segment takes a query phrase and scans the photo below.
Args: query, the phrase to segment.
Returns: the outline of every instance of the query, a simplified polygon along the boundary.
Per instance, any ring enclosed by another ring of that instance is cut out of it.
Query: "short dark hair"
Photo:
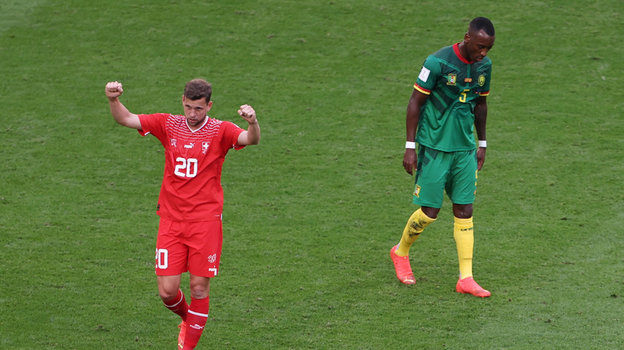
[[[197,100],[202,98],[206,98],[206,102],[210,101],[212,90],[211,84],[204,80],[205,79],[197,78],[188,82],[185,86],[184,92],[184,96],[192,100]]]
[[[469,25],[469,29],[470,31],[479,32],[480,30],[484,30],[487,35],[491,36],[495,36],[495,32],[494,27],[492,23],[488,18],[482,17],[477,17],[472,20]]]

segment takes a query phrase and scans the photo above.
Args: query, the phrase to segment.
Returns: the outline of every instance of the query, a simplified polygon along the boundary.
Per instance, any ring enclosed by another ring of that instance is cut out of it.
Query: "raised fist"
[[[116,81],[114,82],[108,82],[106,85],[105,90],[107,98],[108,98],[112,100],[119,97],[119,96],[123,94],[123,88],[122,84]]]

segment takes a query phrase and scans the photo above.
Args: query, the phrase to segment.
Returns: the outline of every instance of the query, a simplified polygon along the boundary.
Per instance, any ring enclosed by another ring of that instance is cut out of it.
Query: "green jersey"
[[[429,96],[425,104],[421,109],[416,140],[419,144],[444,152],[450,152],[471,150],[476,148],[474,136],[474,115],[473,111],[478,98],[489,94],[491,74],[491,61],[487,56],[478,62],[470,62],[460,55],[458,43],[441,49],[427,58],[414,86],[415,89]]]

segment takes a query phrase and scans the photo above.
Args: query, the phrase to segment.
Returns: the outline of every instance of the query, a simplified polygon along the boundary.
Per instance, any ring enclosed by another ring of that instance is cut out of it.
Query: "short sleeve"
[[[414,84],[414,88],[419,91],[425,94],[429,95],[435,86],[438,78],[440,74],[440,64],[434,55],[429,55],[425,61],[418,76],[416,83]]]
[[[159,139],[165,135],[165,124],[166,118],[170,115],[165,113],[161,113],[157,114],[142,114],[138,115],[141,124],[141,128],[137,131],[143,136],[150,134],[152,134]]]
[[[238,145],[238,137],[244,130],[232,122],[224,121],[222,125],[223,131],[223,136],[221,140],[224,149],[228,149],[233,148],[237,150],[246,147],[243,145]]]
[[[488,96],[490,92],[490,84],[492,72],[492,68],[491,63],[486,70],[484,75],[485,79],[484,78],[484,83],[481,89],[480,96]]]

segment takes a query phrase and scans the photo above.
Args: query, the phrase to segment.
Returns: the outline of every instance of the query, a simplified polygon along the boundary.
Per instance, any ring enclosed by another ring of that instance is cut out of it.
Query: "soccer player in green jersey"
[[[443,192],[446,191],[453,204],[454,232],[459,262],[459,277],[455,291],[481,297],[488,297],[492,294],[480,286],[473,280],[472,261],[474,241],[473,228],[473,205],[476,189],[477,172],[483,167],[486,151],[486,127],[487,107],[486,98],[489,94],[491,74],[491,61],[486,55],[493,46],[495,39],[494,26],[488,18],[478,17],[471,21],[463,41],[441,49],[427,58],[420,72],[407,108],[406,124],[407,138],[403,167],[411,175],[416,168],[415,186],[413,202],[421,206],[409,218],[399,243],[391,249],[390,253],[398,279],[405,284],[416,284],[408,258],[409,249],[426,227],[436,219],[443,202]],[[479,142],[475,143],[474,132],[475,128]],[[417,156],[415,144],[419,144]]]

